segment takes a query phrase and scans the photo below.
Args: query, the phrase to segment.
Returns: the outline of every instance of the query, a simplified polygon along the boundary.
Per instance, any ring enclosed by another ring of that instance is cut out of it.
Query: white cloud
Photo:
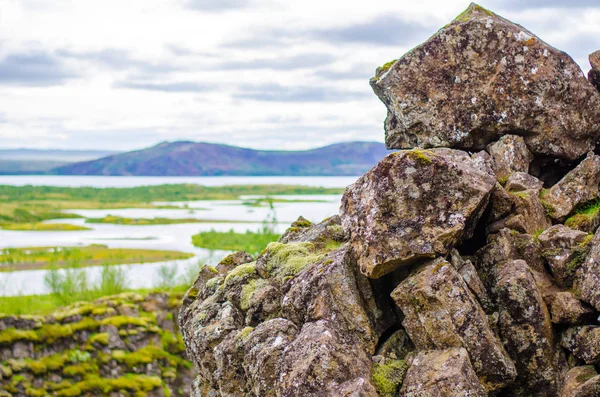
[[[466,1],[422,0],[418,2],[315,0],[294,1],[290,0],[119,0],[62,2],[38,0],[0,0],[0,147],[38,147],[132,149],[151,145],[163,140],[185,139],[225,143],[260,148],[309,148],[344,140],[382,140],[385,109],[368,86],[368,79],[377,66],[397,57],[428,37],[468,6]],[[550,7],[521,9],[517,2],[508,3],[489,0],[481,2],[528,28],[548,42],[572,54],[587,73],[586,54],[600,48],[600,9],[588,0],[543,2]]]

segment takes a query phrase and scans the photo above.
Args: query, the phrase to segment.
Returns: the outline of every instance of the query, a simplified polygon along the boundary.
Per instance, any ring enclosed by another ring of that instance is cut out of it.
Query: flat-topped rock
[[[371,83],[372,88],[389,110],[385,125],[387,147],[397,149],[419,147],[452,147],[468,149],[482,149],[490,142],[505,134],[521,134],[532,154],[575,160],[591,149],[600,132],[600,96],[571,57],[546,43],[525,28],[471,3],[466,11],[422,44],[413,49],[396,61],[379,68]]]

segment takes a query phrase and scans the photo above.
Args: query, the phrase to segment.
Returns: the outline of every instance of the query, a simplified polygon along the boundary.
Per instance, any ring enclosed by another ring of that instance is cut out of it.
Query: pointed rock
[[[469,149],[481,149],[501,135],[515,133],[522,134],[529,149],[535,155],[546,155],[574,160],[591,150],[600,131],[600,95],[587,80],[578,65],[566,54],[548,45],[526,29],[472,3],[466,11],[423,43],[410,51],[398,60],[378,69],[375,77],[371,79],[371,87],[389,110],[385,125],[387,147],[399,149],[417,147],[453,147]]]
[[[492,172],[483,165],[474,162],[465,151],[443,149],[402,151],[388,155],[376,166],[347,188],[342,200],[341,212],[342,224],[349,235],[351,245],[357,257],[361,271],[369,277],[378,278],[401,266],[407,266],[422,258],[430,258],[447,254],[451,249],[462,241],[471,237],[477,222],[484,210],[495,182]]]

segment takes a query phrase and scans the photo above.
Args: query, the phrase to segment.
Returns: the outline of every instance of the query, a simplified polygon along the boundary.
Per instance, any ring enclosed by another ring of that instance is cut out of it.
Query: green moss
[[[28,363],[23,359],[11,359],[7,360],[7,362],[8,366],[9,365],[13,372],[20,372],[27,368],[28,368]]]
[[[545,229],[539,229],[537,230],[536,230],[533,236],[536,238],[537,238],[543,233]]]
[[[336,235],[342,235],[344,232],[343,228],[341,225],[337,225],[331,225],[327,226],[327,231],[331,234],[335,236]]]
[[[134,352],[125,352],[121,350],[114,350],[111,358],[120,363],[125,364],[128,368],[132,368],[151,363],[158,360],[165,360],[169,366],[174,367],[184,365],[185,360],[182,358],[172,354],[157,346],[149,345]]]
[[[577,270],[584,262],[586,258],[589,251],[589,245],[594,235],[590,235],[586,236],[584,240],[573,250],[572,258],[567,265],[566,272],[565,271],[566,276],[570,276],[574,275]]]
[[[70,377],[74,377],[79,376],[84,377],[89,374],[97,373],[99,369],[95,364],[91,363],[79,363],[72,365],[66,366],[62,371],[63,375]]]
[[[41,341],[48,344],[52,344],[59,339],[69,337],[75,333],[80,331],[97,329],[100,325],[96,320],[87,317],[79,322],[66,324],[47,324],[38,330],[37,331],[40,342]]]
[[[582,213],[580,214],[576,214],[568,218],[565,222],[565,226],[566,226],[573,229],[578,229],[583,225],[587,223],[591,223],[596,214],[592,214]]]
[[[108,395],[112,392],[123,391],[129,391],[133,393],[137,396],[144,396],[146,393],[156,389],[162,387],[162,380],[155,376],[128,374],[116,379],[101,378],[97,376],[89,376],[84,380],[74,384],[68,388],[56,391],[55,394],[58,397],[73,397],[83,395],[87,393],[98,393],[101,395]]]
[[[22,330],[14,328],[8,328],[1,332],[0,333],[0,345],[9,345],[15,342],[24,340],[29,341],[38,341],[38,335],[35,331],[31,330]]]
[[[404,360],[388,360],[384,364],[378,363],[373,364],[372,382],[381,396],[384,397],[394,397],[398,395],[398,389],[402,382],[405,374],[408,368],[408,366]]]
[[[268,281],[264,279],[255,279],[246,284],[242,287],[241,300],[241,306],[242,310],[247,310],[249,307],[249,303],[251,298],[255,291],[259,290],[265,286],[270,285]]]
[[[556,210],[553,205],[548,202],[548,201],[542,199],[540,200],[545,209],[548,214],[548,215],[552,216],[556,211]],[[541,194],[540,197],[542,197]]]
[[[252,275],[256,274],[256,262],[251,262],[249,263],[240,265],[236,267],[229,272],[225,278],[224,283],[226,285],[229,283],[233,282],[235,278],[240,278],[248,275]]]
[[[101,323],[103,325],[112,325],[118,328],[126,327],[141,327],[146,328],[150,326],[149,321],[145,318],[126,316],[116,316],[112,317],[109,317],[102,320]]]
[[[411,150],[406,152],[406,156],[408,157],[417,163],[417,164],[426,166],[432,163],[432,161],[426,151],[418,149],[413,149]]]
[[[312,226],[312,222],[304,218],[301,218],[299,219],[293,223],[293,226],[300,228],[307,228]]]
[[[254,327],[246,327],[242,329],[238,337],[241,339],[244,339],[250,335],[250,334],[254,329]]]
[[[205,288],[210,290],[214,290],[217,286],[223,282],[223,278],[221,277],[215,277],[208,280],[205,285]]]
[[[91,336],[89,340],[89,343],[97,343],[101,345],[107,346],[109,343],[110,338],[110,334],[106,332],[102,333],[98,333]]]
[[[470,20],[474,13],[482,13],[488,16],[492,16],[496,15],[492,12],[474,3],[471,3],[465,11],[464,11],[455,18],[454,21],[459,22],[466,22]]]
[[[525,191],[523,192],[514,192],[510,193],[513,194],[515,196],[523,198],[529,198],[529,193]]]
[[[324,258],[327,253],[318,251],[313,243],[307,242],[284,244],[273,242],[268,245],[266,250],[268,254],[267,270],[269,274],[280,279],[290,276],[295,276],[307,266],[318,262]]]

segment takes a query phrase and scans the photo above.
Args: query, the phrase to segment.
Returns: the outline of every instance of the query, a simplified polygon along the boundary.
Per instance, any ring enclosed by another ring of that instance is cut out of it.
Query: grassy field
[[[196,223],[234,223],[238,224],[243,223],[257,223],[250,221],[218,220],[189,218],[181,218],[183,219],[175,218],[131,218],[109,215],[102,218],[88,218],[85,223],[110,224],[133,225],[158,225],[173,224]]]
[[[259,195],[263,196],[284,195],[301,195],[342,194],[344,189],[336,188],[326,188],[290,185],[238,185],[211,187],[192,184],[147,186],[128,188],[57,187],[51,186],[16,186],[0,185],[0,199],[4,202],[59,202],[63,203],[70,202],[88,203],[115,205],[142,203],[205,200],[224,200],[237,199],[241,196]]]
[[[92,229],[82,226],[70,224],[56,223],[0,223],[0,228],[5,230],[20,231],[83,231],[90,230]]]
[[[0,185],[0,224],[31,223],[38,223],[46,220],[68,218],[78,218],[79,216],[61,211],[67,209],[111,209],[134,208],[180,208],[172,205],[155,205],[154,202],[168,202],[210,200],[236,200],[242,196],[305,195],[341,194],[344,189],[334,188],[327,188],[287,185],[245,185],[210,187],[188,184],[148,186],[129,188],[110,188],[35,186],[18,186]],[[282,199],[249,199],[247,205],[265,205],[265,201],[282,201]]]
[[[9,271],[57,268],[84,267],[89,266],[160,262],[174,260],[191,258],[193,254],[175,251],[170,251],[139,249],[123,249],[109,248],[103,245],[93,245],[85,247],[42,247],[20,248],[8,248],[0,251],[0,271]]]
[[[270,231],[262,231],[256,232],[248,231],[245,233],[237,233],[232,230],[225,232],[219,232],[212,230],[197,234],[192,237],[192,243],[198,247],[214,250],[246,251],[252,255],[262,252],[269,243],[279,239],[279,235]]]

